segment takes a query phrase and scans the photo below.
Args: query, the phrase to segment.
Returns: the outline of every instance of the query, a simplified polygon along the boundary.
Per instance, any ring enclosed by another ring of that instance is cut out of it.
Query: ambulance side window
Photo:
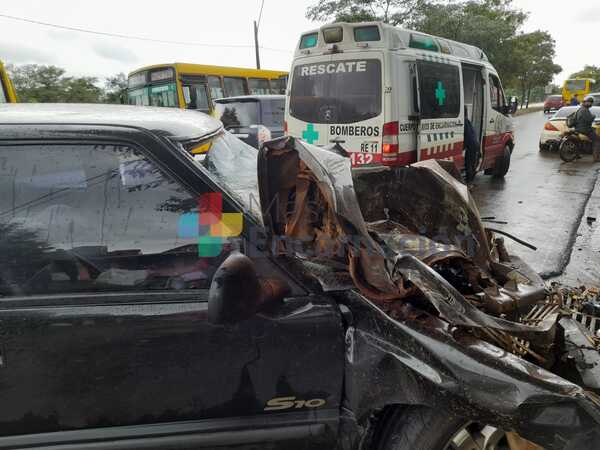
[[[493,109],[504,114],[506,102],[505,98],[504,93],[500,84],[498,77],[491,75],[489,76],[490,86],[490,93],[491,105]]]
[[[460,76],[458,67],[453,65],[441,63],[425,61],[417,61],[418,72],[421,114],[421,119],[455,118],[460,115],[461,97]]]

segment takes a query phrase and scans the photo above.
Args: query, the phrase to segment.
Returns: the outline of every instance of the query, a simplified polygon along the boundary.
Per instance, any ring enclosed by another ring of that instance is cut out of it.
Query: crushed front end
[[[349,419],[356,424],[357,440],[366,439],[373,410],[391,404],[440,406],[467,420],[483,420],[551,449],[596,449],[600,438],[600,359],[595,310],[570,291],[546,288],[542,279],[518,257],[508,254],[502,237],[484,227],[473,199],[450,166],[447,171],[436,161],[425,161],[406,168],[352,174],[349,159],[333,149],[319,148],[291,138],[283,138],[266,144],[259,153],[259,187],[264,220],[272,253],[291,258],[300,269],[318,280],[323,290],[331,293],[350,311],[346,334],[347,360],[345,394]]]

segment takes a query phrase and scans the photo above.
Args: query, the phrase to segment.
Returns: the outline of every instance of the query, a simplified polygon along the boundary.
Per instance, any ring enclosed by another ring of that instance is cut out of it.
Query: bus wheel
[[[502,178],[506,175],[510,167],[511,153],[509,146],[505,146],[501,155],[497,158],[496,163],[493,169],[492,175],[496,178]]]

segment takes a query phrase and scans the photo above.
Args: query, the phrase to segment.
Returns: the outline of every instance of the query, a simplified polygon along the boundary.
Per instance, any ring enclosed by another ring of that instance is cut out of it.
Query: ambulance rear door
[[[462,160],[464,137],[464,116],[461,71],[460,63],[444,56],[425,53],[418,54],[416,63],[419,116],[419,124],[417,148],[417,160],[435,159],[452,160]]]

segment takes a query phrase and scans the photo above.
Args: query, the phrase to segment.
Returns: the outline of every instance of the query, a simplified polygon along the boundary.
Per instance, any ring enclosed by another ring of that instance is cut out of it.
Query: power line
[[[260,24],[262,16],[263,9],[265,1],[266,0],[262,0],[262,1],[258,18],[257,25],[257,30],[260,26]]]
[[[77,32],[102,36],[156,43],[172,45],[178,45],[202,47],[215,48],[253,48],[253,45],[246,45],[224,44],[226,45],[178,41],[164,40],[138,36],[120,34],[116,33],[110,33],[70,26],[60,25],[26,18],[13,16],[4,14],[0,14],[0,18],[29,23],[48,27]],[[262,49],[272,51],[279,52],[292,53],[288,50],[265,47],[261,47]]]

